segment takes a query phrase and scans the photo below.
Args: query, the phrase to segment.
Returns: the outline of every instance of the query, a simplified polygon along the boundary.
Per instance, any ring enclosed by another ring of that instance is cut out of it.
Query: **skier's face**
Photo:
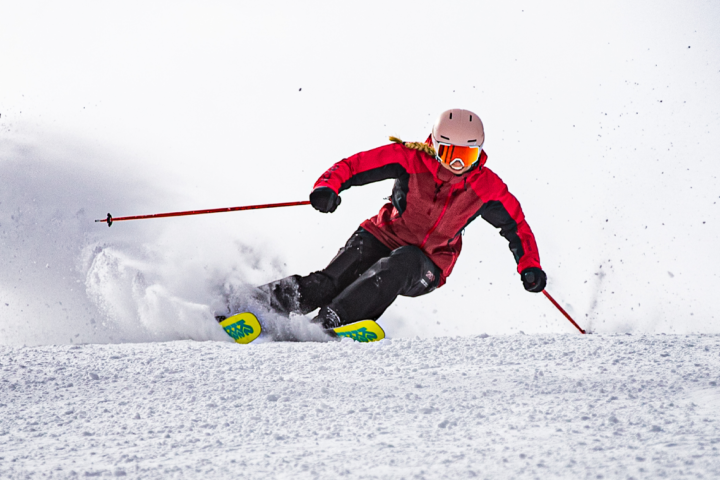
[[[439,162],[442,166],[456,175],[462,175],[473,167],[473,165],[466,166],[460,161],[456,161],[456,162],[449,164],[443,162]]]

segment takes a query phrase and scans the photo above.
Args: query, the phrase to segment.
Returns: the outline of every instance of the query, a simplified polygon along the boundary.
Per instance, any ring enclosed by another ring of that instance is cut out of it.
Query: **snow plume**
[[[4,140],[0,145],[0,244],[2,248],[0,275],[0,344],[42,344],[136,342],[182,339],[207,340],[228,340],[214,320],[214,312],[223,310],[228,294],[241,295],[245,285],[259,283],[285,274],[280,260],[260,254],[259,241],[240,234],[219,235],[199,219],[192,224],[159,220],[107,226],[93,222],[109,210],[119,215],[134,212],[146,213],[182,202],[178,196],[128,172],[127,159],[121,161],[110,154],[45,137],[41,141],[24,139]]]

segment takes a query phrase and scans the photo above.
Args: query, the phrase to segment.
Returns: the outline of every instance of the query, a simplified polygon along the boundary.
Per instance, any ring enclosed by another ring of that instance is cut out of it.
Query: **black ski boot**
[[[288,277],[257,287],[244,286],[233,291],[226,300],[227,310],[230,315],[246,310],[253,311],[258,308],[268,310],[282,316],[289,317],[291,313],[299,313],[298,279],[298,275]],[[215,319],[220,322],[226,319],[228,315],[215,315]]]
[[[332,337],[337,337],[337,333],[333,330],[343,325],[343,323],[338,313],[330,307],[326,306],[321,308],[317,316],[311,320],[311,323],[319,324],[328,335]]]
[[[257,287],[256,291],[259,295],[256,300],[268,306],[277,312],[287,316],[291,313],[305,315],[320,307],[328,304],[337,293],[337,288],[333,280],[322,272],[314,272],[305,277],[294,275]]]
[[[281,315],[288,316],[292,313],[301,313],[300,302],[300,298],[298,280],[300,276],[294,275],[257,287],[258,294],[254,296],[257,301],[269,307],[274,311]]]

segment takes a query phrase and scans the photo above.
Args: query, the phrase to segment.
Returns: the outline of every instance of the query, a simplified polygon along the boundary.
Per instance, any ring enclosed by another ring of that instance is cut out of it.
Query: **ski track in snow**
[[[348,341],[321,343],[263,343],[244,347],[228,342],[177,341],[165,343],[21,347],[0,346],[0,478],[72,478],[78,476],[149,478],[609,478],[718,478],[720,474],[720,335],[588,335],[484,336],[386,340],[372,345]]]

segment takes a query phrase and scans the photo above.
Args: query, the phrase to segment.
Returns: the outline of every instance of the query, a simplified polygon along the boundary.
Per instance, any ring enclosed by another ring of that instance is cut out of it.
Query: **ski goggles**
[[[436,158],[439,162],[449,166],[452,170],[461,170],[470,167],[478,161],[482,150],[482,146],[459,146],[446,143],[435,142]]]

